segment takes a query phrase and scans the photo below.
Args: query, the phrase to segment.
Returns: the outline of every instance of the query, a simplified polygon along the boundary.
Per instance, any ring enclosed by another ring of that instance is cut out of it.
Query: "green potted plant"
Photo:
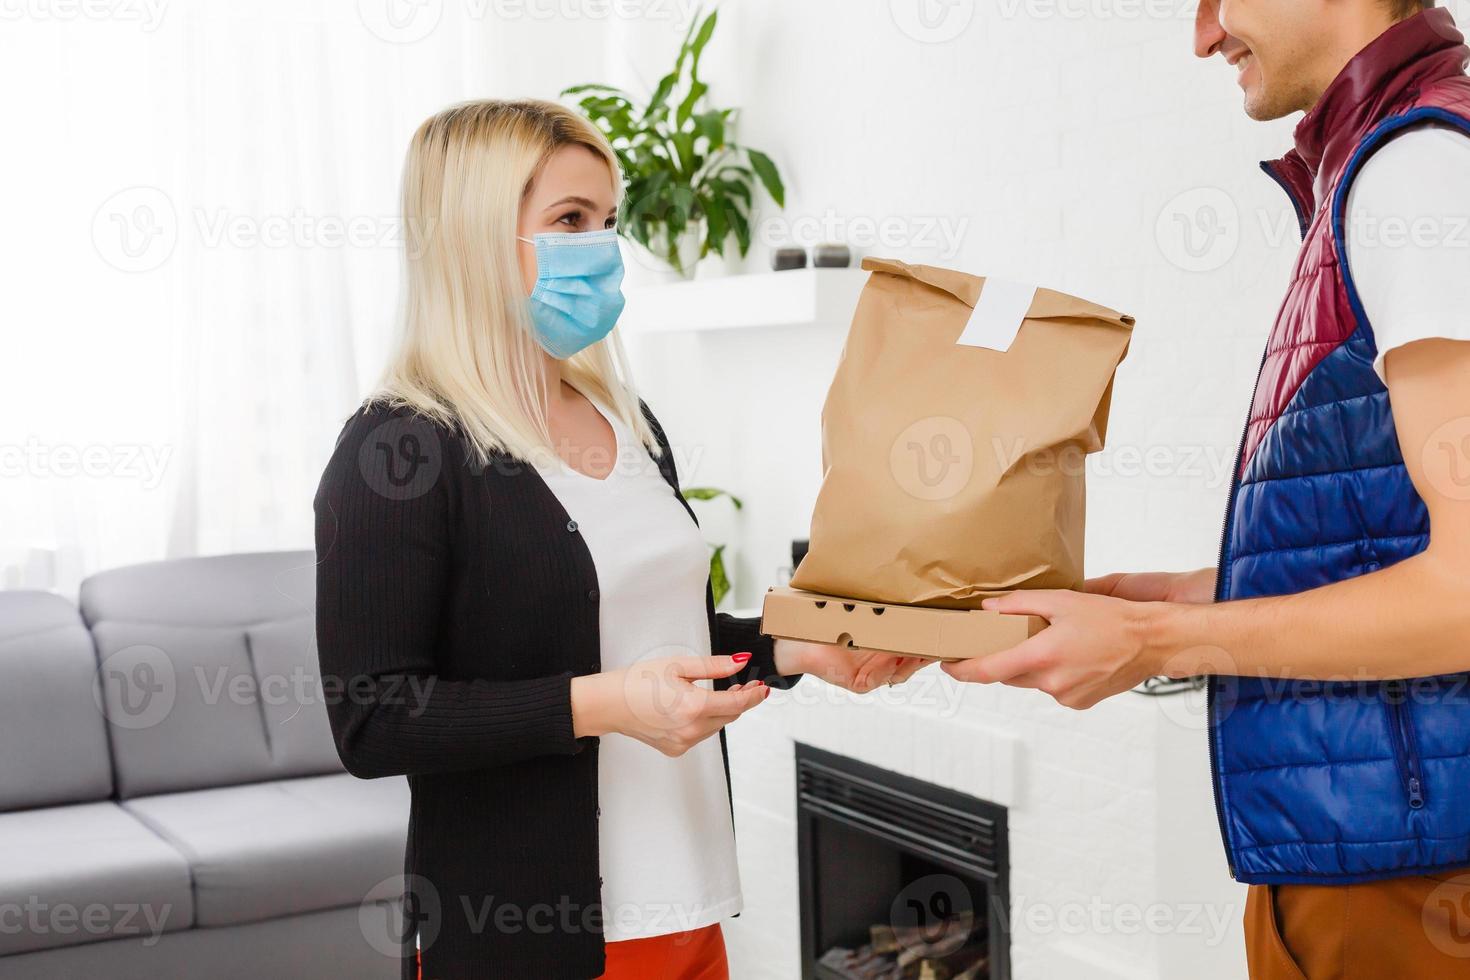
[[[714,603],[718,607],[732,587],[724,561],[725,544],[713,545],[710,561],[710,579]],[[682,491],[686,501],[707,501],[723,497],[728,499],[736,511],[743,509],[743,502],[737,497],[722,489],[711,487],[689,487]]]
[[[752,238],[752,216],[755,186],[762,186],[779,207],[784,207],[784,184],[777,168],[768,155],[737,143],[732,136],[738,109],[713,107],[708,100],[708,84],[699,77],[700,59],[716,28],[718,9],[701,19],[697,12],[680,47],[672,70],[663,76],[647,101],[641,104],[623,90],[604,84],[577,85],[563,91],[562,96],[575,96],[581,111],[609,137],[628,183],[619,218],[619,233],[659,258],[681,277],[691,277],[696,262],[713,252],[724,257],[732,237],[742,258],[748,253]]]

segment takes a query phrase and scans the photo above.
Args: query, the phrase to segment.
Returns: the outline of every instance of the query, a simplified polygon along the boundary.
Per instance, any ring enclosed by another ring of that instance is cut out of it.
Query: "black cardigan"
[[[329,714],[339,753],[349,773],[365,778],[407,774],[412,798],[405,867],[408,877],[403,977],[412,977],[413,925],[421,934],[423,978],[592,978],[604,972],[598,862],[597,739],[573,737],[569,679],[600,671],[599,596],[594,564],[582,536],[535,469],[502,455],[476,466],[461,434],[405,410],[369,404],[348,420],[316,493],[317,631],[322,677],[342,692],[329,700]],[[790,685],[775,672],[772,640],[760,634],[758,622],[715,613],[708,603],[712,650],[718,654],[752,651],[749,666],[719,686],[761,678],[776,688]],[[659,468],[675,494],[679,487],[667,438],[644,407],[663,452]]]

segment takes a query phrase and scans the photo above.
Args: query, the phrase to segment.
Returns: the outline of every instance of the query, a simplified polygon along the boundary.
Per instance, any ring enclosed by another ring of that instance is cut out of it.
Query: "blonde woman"
[[[480,101],[449,108],[424,122],[410,144],[403,179],[403,226],[410,229],[402,342],[377,393],[347,422],[317,494],[318,636],[323,676],[343,685],[329,712],[347,770],[363,778],[408,774],[412,794],[403,975],[430,978],[726,978],[720,920],[741,910],[722,728],[807,671],[860,691],[908,676],[918,662],[764,638],[755,622],[713,613],[707,551],[680,493],[670,444],[630,383],[613,327],[622,308],[620,258],[613,228],[622,184],[616,159],[601,133],[577,115],[552,103]]]

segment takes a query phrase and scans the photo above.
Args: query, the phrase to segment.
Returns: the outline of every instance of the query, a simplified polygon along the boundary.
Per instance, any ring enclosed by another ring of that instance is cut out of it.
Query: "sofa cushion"
[[[113,792],[105,721],[97,699],[97,663],[91,639],[74,605],[58,596],[45,592],[0,591],[0,811],[106,799]]]
[[[261,710],[273,776],[280,778],[344,771],[329,724],[316,647],[314,615],[267,623],[246,631],[246,639],[261,694]]]
[[[400,980],[401,970],[400,950],[391,941],[401,933],[403,919],[401,907],[388,902],[370,909],[344,908],[222,928],[191,930],[169,934],[163,942],[151,943],[147,938],[99,943],[0,958],[0,980],[343,980]]]
[[[409,801],[407,781],[400,777],[366,781],[339,774],[169,794],[129,800],[122,805],[187,857],[193,877],[196,921],[201,926],[219,926],[391,898],[400,894]]]
[[[148,564],[101,573],[82,583],[82,611],[91,624],[104,679],[104,701],[110,722],[118,796],[123,798],[342,771],[327,719],[314,642],[312,555],[308,551],[227,556]]]
[[[103,701],[110,724],[116,786],[120,799],[159,793],[268,779],[271,774],[270,754],[263,725],[257,685],[244,632],[236,627],[214,628],[104,621],[93,627],[102,680]]]
[[[99,802],[0,814],[0,956],[127,936],[156,937],[159,933],[187,929],[194,923],[189,869],[183,855],[114,803]]]
[[[271,620],[294,618],[315,610],[315,558],[311,550],[241,554],[180,559],[134,565],[98,573],[85,580],[80,587],[80,608],[85,619],[90,625],[109,620],[202,626],[233,625],[243,627]]]

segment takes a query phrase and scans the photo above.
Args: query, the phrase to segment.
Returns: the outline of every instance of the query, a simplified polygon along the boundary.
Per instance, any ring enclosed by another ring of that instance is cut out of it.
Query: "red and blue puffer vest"
[[[1365,159],[1392,136],[1418,124],[1439,123],[1470,133],[1470,79],[1463,73],[1469,53],[1447,10],[1431,9],[1392,27],[1351,60],[1296,129],[1296,150],[1264,167],[1291,196],[1304,235],[1291,283],[1268,342],[1230,496],[1219,567],[1218,601],[1297,593],[1378,570],[1423,551],[1429,541],[1428,513],[1403,464],[1386,387],[1374,370],[1376,343],[1346,262],[1344,214],[1349,186]],[[1464,675],[1393,682],[1313,682],[1221,677],[1211,680],[1210,749],[1217,808],[1232,875],[1248,883],[1347,883],[1470,866],[1470,696]]]

